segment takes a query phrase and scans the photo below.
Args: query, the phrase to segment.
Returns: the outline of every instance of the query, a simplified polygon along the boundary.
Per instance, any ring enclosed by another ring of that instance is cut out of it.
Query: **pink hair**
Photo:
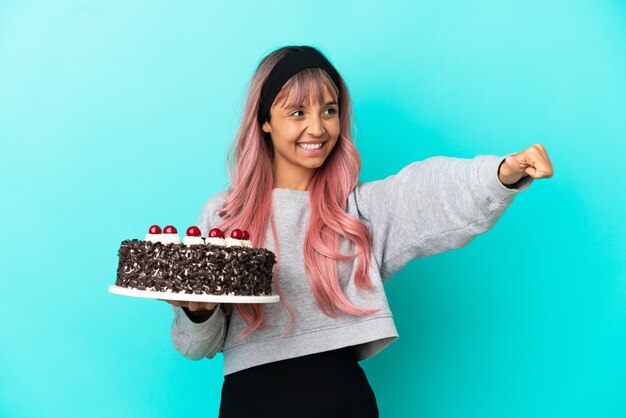
[[[304,242],[305,272],[319,308],[329,317],[338,317],[338,311],[351,315],[367,315],[378,311],[358,308],[347,299],[339,284],[336,260],[358,260],[354,281],[359,291],[373,286],[368,274],[371,250],[371,236],[364,223],[346,212],[347,197],[356,185],[361,166],[360,156],[352,141],[351,129],[352,113],[351,103],[344,80],[339,76],[340,86],[335,86],[325,71],[318,68],[308,68],[294,75],[283,87],[275,99],[275,104],[289,97],[290,103],[323,102],[323,86],[327,87],[336,102],[341,95],[339,114],[340,120],[340,131],[338,141],[323,165],[316,170],[309,183],[308,188],[311,212]],[[261,89],[271,70],[282,57],[293,51],[295,47],[285,47],[272,52],[261,61],[251,81],[240,127],[228,153],[228,162],[231,184],[220,213],[223,221],[219,228],[226,231],[232,228],[248,229],[254,247],[264,247],[268,220],[271,226],[278,263],[274,266],[274,284],[277,292],[290,313],[291,321],[283,335],[289,332],[295,320],[292,307],[282,293],[278,279],[278,269],[280,265],[280,254],[272,207],[273,173],[273,147],[270,138],[262,131],[257,119],[258,106]],[[236,304],[237,309],[248,325],[239,337],[243,338],[258,328],[265,328],[263,306],[256,304]],[[356,244],[356,255],[342,255],[337,249],[340,235]]]

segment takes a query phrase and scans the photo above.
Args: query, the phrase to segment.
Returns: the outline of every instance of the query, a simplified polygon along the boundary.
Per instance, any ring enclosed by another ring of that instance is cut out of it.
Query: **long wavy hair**
[[[323,86],[327,87],[335,101],[339,103],[340,131],[338,141],[321,167],[317,168],[308,185],[310,216],[304,240],[304,255],[306,276],[320,310],[330,317],[336,317],[341,313],[352,315],[367,315],[378,311],[361,309],[350,302],[338,283],[337,260],[358,260],[354,282],[360,292],[374,287],[368,275],[371,252],[371,237],[368,229],[362,221],[346,212],[347,197],[357,184],[361,166],[361,158],[353,143],[351,131],[352,123],[352,105],[344,79],[339,75],[340,86],[336,86],[324,70],[317,68],[309,68],[299,72],[286,82],[275,99],[275,104],[287,99],[291,104],[310,103],[314,100],[323,103]],[[264,247],[268,221],[271,227],[278,262],[274,267],[274,286],[290,314],[291,320],[283,335],[289,332],[295,320],[292,307],[281,291],[278,276],[280,265],[280,253],[272,207],[273,183],[273,161],[274,151],[271,139],[261,128],[257,119],[261,89],[273,67],[286,55],[299,48],[295,46],[286,46],[272,52],[262,59],[251,80],[240,126],[236,136],[228,151],[227,160],[231,182],[223,205],[219,213],[223,220],[219,228],[225,231],[234,228],[248,229],[254,247]],[[263,306],[259,304],[236,304],[236,308],[248,325],[238,338],[243,338],[258,328],[266,328]],[[340,235],[353,242],[357,253],[343,256],[337,249]]]

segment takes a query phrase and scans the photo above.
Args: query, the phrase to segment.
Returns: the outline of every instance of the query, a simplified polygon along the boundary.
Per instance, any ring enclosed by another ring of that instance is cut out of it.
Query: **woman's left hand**
[[[507,185],[512,185],[524,177],[529,176],[534,179],[543,178],[549,178],[553,176],[553,169],[552,164],[544,147],[540,144],[536,144],[516,154],[509,155],[500,166],[498,172],[498,177],[502,184]]]

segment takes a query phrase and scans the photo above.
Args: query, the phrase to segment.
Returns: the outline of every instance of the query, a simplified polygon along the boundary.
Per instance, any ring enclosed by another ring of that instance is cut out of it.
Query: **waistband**
[[[344,348],[278,361],[257,366],[226,375],[225,382],[230,385],[242,385],[242,387],[260,387],[272,388],[317,383],[360,367],[357,360],[352,347],[344,347]]]

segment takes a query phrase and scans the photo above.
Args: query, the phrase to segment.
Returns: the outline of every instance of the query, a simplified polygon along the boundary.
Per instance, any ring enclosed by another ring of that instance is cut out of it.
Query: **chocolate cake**
[[[122,241],[118,252],[119,258],[116,286],[150,291],[221,295],[256,296],[272,295],[272,270],[276,260],[274,253],[266,249],[252,248],[247,231],[233,230],[230,238],[224,239],[224,233],[215,227],[210,231],[207,238],[202,238],[198,227],[190,227],[184,240],[181,244],[174,227],[166,226],[163,235],[157,225],[151,227],[145,240],[132,239]]]

